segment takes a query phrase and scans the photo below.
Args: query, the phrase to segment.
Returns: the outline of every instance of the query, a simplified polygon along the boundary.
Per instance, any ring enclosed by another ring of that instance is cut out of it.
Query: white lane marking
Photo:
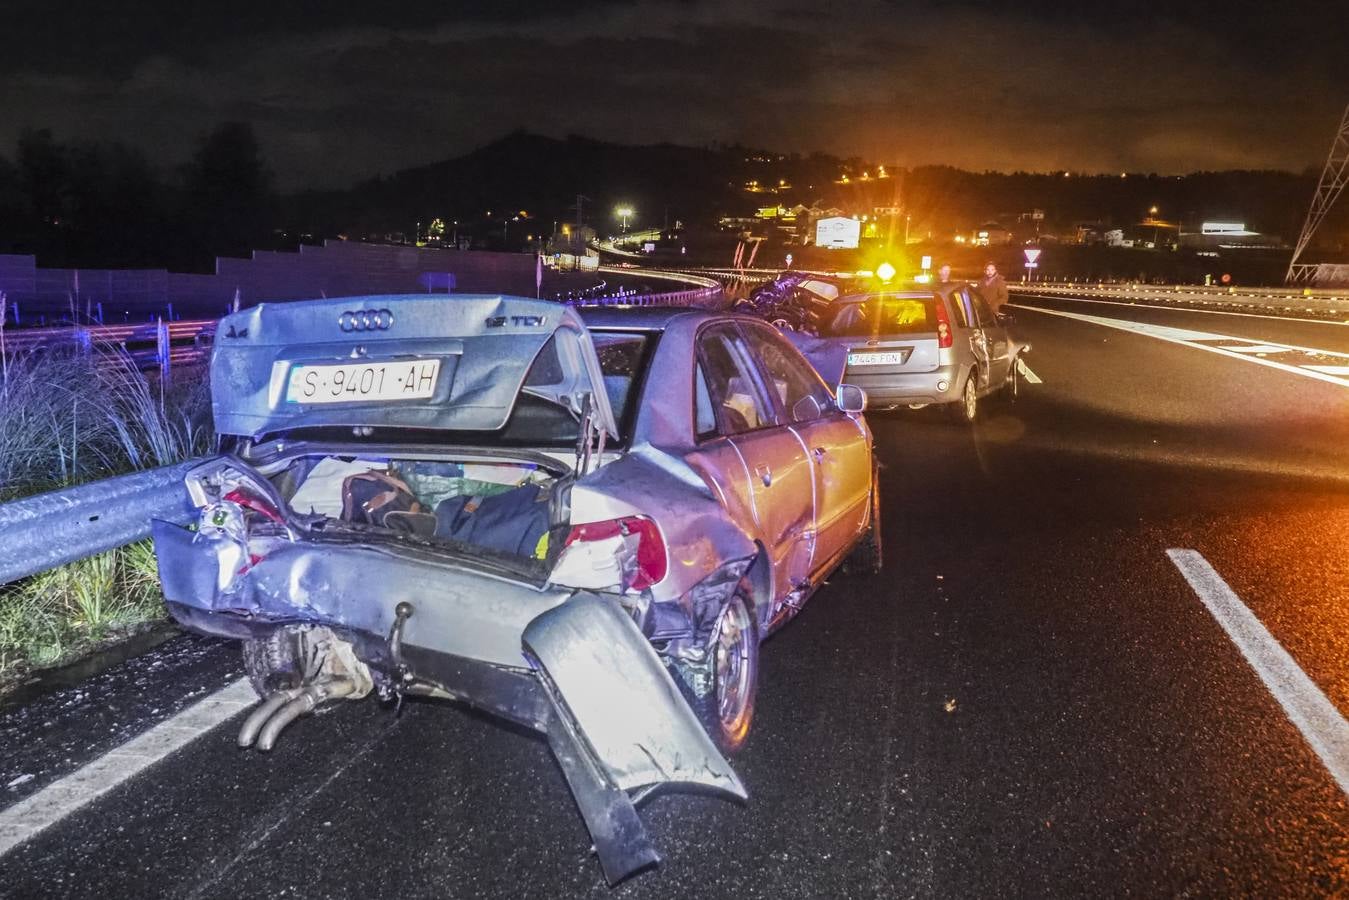
[[[1208,609],[1225,631],[1320,759],[1345,795],[1349,797],[1349,724],[1334,706],[1200,553],[1189,549],[1167,549],[1167,554]]]
[[[255,703],[258,699],[247,678],[243,678],[208,696],[74,772],[0,812],[0,857],[49,826],[54,824]]]
[[[1239,353],[1258,354],[1278,353],[1287,352],[1288,348],[1283,346],[1268,344],[1231,344],[1229,345],[1220,345],[1218,349],[1228,350]]]
[[[1237,312],[1225,310],[1198,309],[1179,306],[1162,305],[1144,302],[1132,302],[1063,295],[1031,295],[1027,299],[1038,299],[1061,300],[1091,304],[1099,304],[1161,310],[1182,313],[1195,313],[1278,320],[1279,321],[1340,326],[1349,325],[1349,319],[1342,320],[1314,319],[1268,314]],[[1040,308],[1013,301],[1011,305],[1026,309],[1039,310]]]
[[[1349,388],[1349,379],[1318,371],[1316,365],[1293,365],[1228,349],[1200,341],[1240,342],[1245,339],[1232,336],[1087,315],[1057,310],[1027,308],[1034,312],[1087,322],[1210,352]],[[1274,351],[1282,353],[1294,352],[1349,359],[1349,354],[1294,345],[1278,345]]]
[[[1306,365],[1301,368],[1310,369],[1324,374],[1333,375],[1349,376],[1349,366],[1332,366],[1310,365]]]
[[[1018,357],[1017,362],[1017,366],[1018,370],[1028,383],[1035,384],[1040,384],[1044,382],[1038,375],[1031,370],[1024,360]]]

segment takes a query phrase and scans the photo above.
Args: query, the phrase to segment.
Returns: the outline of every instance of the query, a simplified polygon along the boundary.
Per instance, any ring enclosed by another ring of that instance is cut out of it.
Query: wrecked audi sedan
[[[242,640],[245,667],[262,700],[241,726],[239,745],[268,751],[291,721],[337,698],[424,696],[459,701],[544,734],[570,786],[611,884],[658,861],[634,807],[655,791],[683,786],[743,799],[746,791],[724,756],[744,744],[753,717],[760,641],[792,616],[841,562],[876,568],[880,562],[878,494],[863,392],[845,384],[833,393],[798,352],[767,324],[731,314],[682,310],[577,310],[547,302],[507,297],[414,295],[264,304],[221,320],[211,361],[213,409],[222,452],[189,472],[186,485],[201,514],[195,528],[155,522],[154,536],[164,594],[175,619],[192,630]]]

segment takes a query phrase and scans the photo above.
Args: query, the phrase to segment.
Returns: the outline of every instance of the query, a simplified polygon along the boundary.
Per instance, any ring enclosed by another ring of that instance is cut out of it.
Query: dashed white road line
[[[1028,383],[1033,384],[1039,384],[1043,383],[1043,379],[1030,369],[1023,359],[1018,356],[1016,365],[1018,370]]]
[[[141,772],[255,703],[258,699],[247,678],[243,678],[208,696],[74,772],[0,812],[0,856]]]
[[[1167,554],[1204,604],[1228,635],[1320,759],[1345,795],[1349,797],[1349,724],[1335,707],[1201,554],[1192,549],[1168,549]]]
[[[1255,346],[1257,342],[1230,335],[1226,335],[1063,311],[1029,307],[1024,307],[1032,312],[1086,322],[1213,353],[1344,387],[1349,387],[1349,378],[1321,371],[1326,366],[1309,364],[1292,364],[1265,358],[1254,353],[1280,353],[1305,356],[1349,359],[1349,353],[1300,346],[1265,343]]]

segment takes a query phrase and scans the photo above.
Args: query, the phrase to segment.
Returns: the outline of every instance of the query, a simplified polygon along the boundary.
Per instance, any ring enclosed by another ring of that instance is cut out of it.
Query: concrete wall
[[[158,318],[199,318],[221,316],[238,295],[242,306],[265,301],[391,293],[424,293],[430,283],[443,292],[447,274],[452,276],[456,293],[505,293],[526,296],[535,295],[535,257],[531,254],[466,251],[330,241],[321,246],[302,246],[299,252],[255,252],[251,259],[218,258],[214,275],[175,273],[159,270],[39,269],[33,256],[0,255],[0,288],[7,296],[6,323],[28,325],[70,320],[73,305],[78,320],[101,317],[108,324],[148,321]]]

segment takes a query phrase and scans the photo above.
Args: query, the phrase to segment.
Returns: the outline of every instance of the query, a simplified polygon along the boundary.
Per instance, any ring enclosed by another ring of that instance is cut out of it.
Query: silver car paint
[[[205,537],[161,522],[155,534],[165,594],[188,625],[233,636],[286,621],[324,624],[373,645],[402,627],[401,640],[411,650],[425,650],[537,678],[545,686],[558,714],[574,718],[582,744],[611,787],[691,782],[743,797],[744,787],[711,744],[633,619],[629,605],[640,597],[597,596],[567,584],[565,553],[547,585],[451,552],[355,535],[335,540],[275,538],[261,559],[232,575],[220,563],[239,559]],[[648,380],[625,452],[578,479],[572,489],[571,524],[641,514],[656,521],[667,547],[668,574],[650,589],[649,602],[679,608],[692,621],[695,589],[733,564],[738,572],[767,550],[767,564],[748,571],[763,624],[791,599],[794,612],[830,566],[863,534],[869,506],[865,501],[821,547],[814,523],[841,519],[817,487],[826,481],[847,482],[837,494],[843,504],[872,491],[871,436],[861,416],[828,413],[836,441],[817,459],[802,428],[785,426],[766,429],[753,440],[726,438],[699,445],[693,435],[692,361],[700,328],[730,318],[702,312],[677,315],[665,323],[648,368],[660,381]],[[449,685],[427,684],[434,695],[461,698],[499,711],[511,705]],[[821,459],[844,458],[847,450],[867,464],[851,466],[851,479],[824,474]],[[556,751],[575,757],[574,748],[535,712],[525,724],[546,728]],[[783,492],[756,491],[750,480],[765,464]],[[242,433],[259,427],[257,416],[233,419]],[[229,369],[221,388],[231,390],[244,369]],[[394,611],[404,602],[416,612],[401,623]],[[274,371],[252,356],[254,377]],[[536,333],[521,352],[532,356],[541,343]],[[512,364],[510,380],[518,385],[524,370]],[[471,314],[478,317],[481,298],[470,298]],[[466,353],[459,378],[474,367]],[[576,791],[575,769],[563,764]],[[607,803],[623,802],[610,791]]]
[[[977,395],[983,397],[1001,388],[1015,359],[1027,347],[1001,325],[965,327],[951,306],[958,301],[955,295],[966,287],[958,285],[934,286],[933,290],[876,291],[842,298],[835,303],[854,302],[862,297],[882,293],[928,298],[938,293],[946,304],[953,337],[953,347],[937,348],[935,333],[892,335],[879,334],[870,339],[826,336],[801,340],[800,345],[807,350],[811,359],[825,365],[835,365],[841,350],[845,366],[841,379],[866,390],[869,408],[876,409],[911,404],[940,404],[957,402],[966,380],[972,371],[978,369]],[[867,371],[866,367],[846,366],[847,352],[858,350],[884,350],[893,348],[912,348],[911,367],[918,371],[884,373]]]

